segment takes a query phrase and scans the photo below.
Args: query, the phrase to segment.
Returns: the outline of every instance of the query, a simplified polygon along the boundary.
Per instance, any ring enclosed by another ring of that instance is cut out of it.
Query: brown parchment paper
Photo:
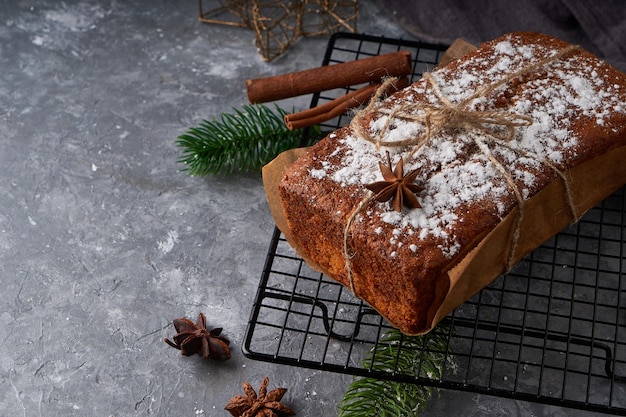
[[[293,240],[283,213],[278,193],[278,185],[284,175],[284,170],[306,152],[308,148],[295,148],[281,153],[273,160],[264,166],[262,170],[263,183],[269,207],[277,227],[283,234],[286,240],[301,258],[312,268],[329,276],[328,272],[321,267],[315,262],[304,252],[300,248]]]
[[[493,281],[497,277],[506,271],[509,250],[518,212],[516,208],[455,266],[447,272],[447,276],[438,279],[449,279],[449,288],[445,298],[438,301],[429,310],[429,326],[416,334],[426,334],[447,315]],[[565,186],[562,179],[557,178],[544,189],[525,202],[524,213],[520,227],[521,233],[515,249],[514,262],[518,261],[574,221],[572,210],[567,200]],[[565,172],[572,195],[572,201],[578,217],[610,195],[626,182],[626,146],[618,148]],[[295,251],[311,267],[329,276],[327,272],[300,250],[293,240],[289,232],[279,199],[278,186],[287,167],[307,151],[307,147],[285,151],[263,168],[263,180],[268,203],[276,224]],[[471,45],[464,43],[457,51],[464,53],[474,49]],[[448,55],[448,62],[455,58],[454,51]]]
[[[456,39],[450,46],[443,54],[437,67],[442,67],[446,65],[452,61],[464,55],[473,51],[478,47],[461,39]]]

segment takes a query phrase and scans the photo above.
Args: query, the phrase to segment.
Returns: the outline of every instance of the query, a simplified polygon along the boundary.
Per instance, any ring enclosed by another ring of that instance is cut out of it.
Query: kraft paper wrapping
[[[429,311],[428,327],[416,334],[426,334],[451,312],[489,284],[500,275],[507,272],[508,254],[519,210],[516,208],[489,233],[455,266],[447,272],[447,277],[439,277],[441,287],[448,290],[435,300]],[[515,247],[514,262],[518,262],[536,248],[573,222],[572,210],[566,197],[566,190],[562,178],[557,178],[533,197],[525,202],[520,228],[521,234]],[[626,182],[626,145],[608,152],[594,159],[579,165],[565,172],[572,195],[572,202],[578,217],[610,195]],[[306,152],[308,148],[299,148],[284,152],[263,168],[263,181],[270,209],[276,224],[298,255],[314,269],[329,276],[327,272],[311,259],[294,242],[290,235],[278,196],[278,185],[282,178],[285,168]],[[459,50],[464,54],[474,48],[463,42]],[[455,58],[452,47],[447,56],[447,62]]]
[[[278,193],[278,186],[284,175],[284,170],[306,152],[308,148],[297,148],[283,152],[262,168],[262,173],[264,188],[270,210],[276,225],[282,233],[287,241],[300,257],[310,266],[314,269],[329,276],[330,274],[309,257],[294,241],[291,236],[285,217],[284,217]]]
[[[461,39],[456,39],[450,46],[443,54],[437,67],[441,67],[446,65],[452,61],[462,56],[475,50],[477,47]]]

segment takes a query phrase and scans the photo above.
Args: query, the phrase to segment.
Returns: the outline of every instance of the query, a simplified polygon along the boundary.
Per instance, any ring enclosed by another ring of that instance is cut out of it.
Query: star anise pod
[[[190,320],[186,318],[173,319],[173,323],[176,330],[177,334],[173,336],[173,342],[166,338],[164,341],[169,345],[180,350],[183,355],[190,356],[196,353],[202,355],[204,359],[213,359],[219,361],[224,361],[230,359],[231,355],[228,345],[231,344],[229,340],[221,336],[222,328],[215,328],[209,331],[206,327],[206,319],[204,314],[200,313],[195,324]]]
[[[423,190],[423,187],[414,183],[418,174],[418,170],[414,170],[404,176],[403,159],[402,157],[392,171],[391,159],[387,151],[387,166],[380,162],[378,163],[384,180],[365,185],[365,187],[375,193],[374,199],[379,202],[392,201],[393,210],[401,213],[403,205],[409,208],[420,208],[421,206],[415,194]]]
[[[242,384],[245,395],[238,395],[232,398],[225,408],[233,417],[279,417],[295,415],[295,411],[280,402],[287,390],[286,388],[277,388],[267,393],[267,386],[270,378],[266,377],[261,384],[259,389],[258,396],[250,384],[246,382]]]

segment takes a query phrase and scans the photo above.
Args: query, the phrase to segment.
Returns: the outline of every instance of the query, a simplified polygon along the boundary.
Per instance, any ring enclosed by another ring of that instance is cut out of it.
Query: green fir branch
[[[388,331],[376,346],[369,351],[363,361],[363,366],[374,371],[388,372],[393,370],[404,375],[413,375],[434,380],[441,379],[446,362],[454,369],[454,364],[448,347],[449,339],[449,327],[439,326],[425,336],[407,336],[395,329]],[[416,384],[383,380],[367,377],[359,377],[351,383],[341,401],[339,408],[339,417],[416,417],[419,411],[438,390],[434,387]]]
[[[285,125],[283,119],[287,112],[279,107],[275,106],[275,111],[264,105],[245,105],[240,109],[233,109],[233,113],[225,113],[221,115],[219,120],[215,119],[211,121],[203,120],[198,126],[190,128],[176,139],[176,143],[182,150],[182,154],[178,161],[186,166],[182,170],[194,176],[201,176],[211,174],[231,174],[236,170],[240,172],[257,171],[281,152],[299,146],[302,136],[302,130],[291,131]],[[319,128],[310,136],[316,138]]]

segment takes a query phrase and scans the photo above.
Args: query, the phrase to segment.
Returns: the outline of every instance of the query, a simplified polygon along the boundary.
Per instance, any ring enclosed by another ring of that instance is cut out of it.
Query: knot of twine
[[[574,222],[579,218],[575,208],[568,180],[564,172],[542,157],[518,148],[510,146],[509,142],[515,137],[516,127],[529,126],[534,122],[531,117],[505,111],[490,111],[474,110],[469,107],[475,99],[485,97],[499,87],[515,79],[560,59],[565,55],[579,48],[577,45],[570,45],[553,55],[512,73],[496,82],[485,86],[458,103],[452,103],[442,92],[430,73],[424,73],[423,78],[427,80],[441,104],[411,103],[398,106],[391,109],[379,108],[378,103],[390,84],[395,82],[396,78],[389,78],[382,83],[366,107],[355,114],[350,125],[357,137],[375,144],[377,149],[382,146],[391,147],[410,147],[409,157],[413,156],[439,132],[446,129],[467,131],[481,153],[485,155],[503,177],[515,195],[518,210],[507,256],[506,267],[507,273],[512,267],[519,238],[524,209],[524,199],[521,191],[510,174],[500,161],[493,154],[486,143],[495,143],[521,155],[535,160],[548,167],[563,181],[567,200]],[[384,137],[395,119],[421,123],[425,129],[423,134],[402,140],[386,141]],[[349,251],[349,229],[356,216],[375,197],[371,194],[359,203],[348,218],[344,231],[343,252],[351,290],[356,296],[351,260],[352,256]],[[363,118],[375,113],[387,115],[386,122],[374,138],[364,126]]]
[[[531,117],[505,111],[484,111],[468,109],[473,99],[483,97],[502,83],[490,85],[457,104],[452,103],[441,91],[430,73],[426,73],[422,76],[429,82],[440,101],[440,105],[420,103],[407,104],[390,109],[376,109],[377,102],[389,85],[395,82],[395,77],[385,80],[366,108],[359,111],[351,121],[351,127],[356,132],[358,137],[375,144],[377,148],[382,146],[393,147],[413,146],[412,154],[416,152],[442,129],[453,129],[480,132],[496,140],[509,141],[515,136],[515,128],[523,126],[530,126],[533,122]],[[420,123],[425,126],[425,131],[422,135],[402,140],[386,141],[382,138],[396,119]],[[371,113],[379,113],[387,116],[385,124],[379,131],[376,137],[372,137],[368,130],[363,127],[362,119]]]

